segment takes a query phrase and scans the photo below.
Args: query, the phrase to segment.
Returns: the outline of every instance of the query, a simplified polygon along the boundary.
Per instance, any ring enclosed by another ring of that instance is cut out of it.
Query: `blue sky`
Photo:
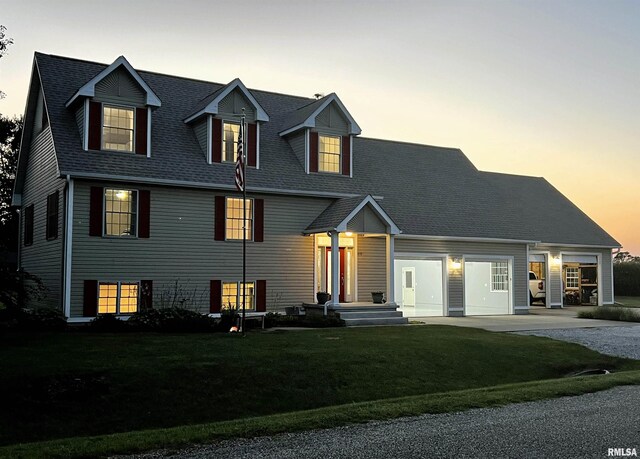
[[[38,1],[2,2],[0,20],[15,43],[0,63],[0,88],[9,95],[0,104],[2,114],[22,113],[34,50],[109,63],[122,54],[137,68],[226,83],[239,76],[249,87],[308,96],[318,93],[337,92],[368,136],[462,148],[479,169],[545,177],[632,252],[640,255],[640,210],[635,202],[640,195],[640,26],[640,2],[622,1],[344,1],[254,1],[232,2],[190,1]]]

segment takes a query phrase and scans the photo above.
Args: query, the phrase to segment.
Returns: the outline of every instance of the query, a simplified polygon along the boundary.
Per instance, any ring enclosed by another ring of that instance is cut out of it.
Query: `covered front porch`
[[[363,319],[370,317],[378,317],[383,313],[389,318],[402,318],[402,313],[397,311],[395,299],[394,244],[396,235],[400,233],[399,229],[375,199],[371,195],[338,200],[325,209],[304,232],[314,238],[314,297],[319,301],[314,304],[305,304],[305,309],[309,311],[321,310],[324,315],[337,312],[344,318]]]

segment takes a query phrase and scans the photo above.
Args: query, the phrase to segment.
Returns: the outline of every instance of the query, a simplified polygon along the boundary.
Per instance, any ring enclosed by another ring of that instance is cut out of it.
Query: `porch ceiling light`
[[[353,232],[349,231],[346,231],[345,234],[345,236],[350,237],[353,235]]]

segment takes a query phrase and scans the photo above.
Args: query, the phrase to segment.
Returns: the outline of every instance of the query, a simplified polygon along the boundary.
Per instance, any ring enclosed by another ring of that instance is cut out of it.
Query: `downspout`
[[[70,297],[71,291],[71,270],[72,240],[73,218],[73,210],[74,182],[68,174],[66,177],[67,184],[65,198],[65,221],[64,230],[63,253],[63,308],[64,314],[69,320],[71,313]]]

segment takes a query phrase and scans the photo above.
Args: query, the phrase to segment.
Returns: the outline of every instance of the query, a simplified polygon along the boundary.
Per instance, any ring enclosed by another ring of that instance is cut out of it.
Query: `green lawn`
[[[627,307],[635,307],[640,308],[640,297],[632,297],[620,296],[616,296],[615,298],[615,302]]]
[[[12,334],[0,336],[0,445],[68,437],[93,435],[221,421],[396,397],[438,393],[560,377],[581,369],[602,367],[620,370],[640,370],[640,362],[604,356],[579,346],[543,338],[494,333],[462,327],[418,326],[350,329],[331,329],[296,332],[251,333],[245,338],[235,335],[210,334],[174,335],[136,334]]]

